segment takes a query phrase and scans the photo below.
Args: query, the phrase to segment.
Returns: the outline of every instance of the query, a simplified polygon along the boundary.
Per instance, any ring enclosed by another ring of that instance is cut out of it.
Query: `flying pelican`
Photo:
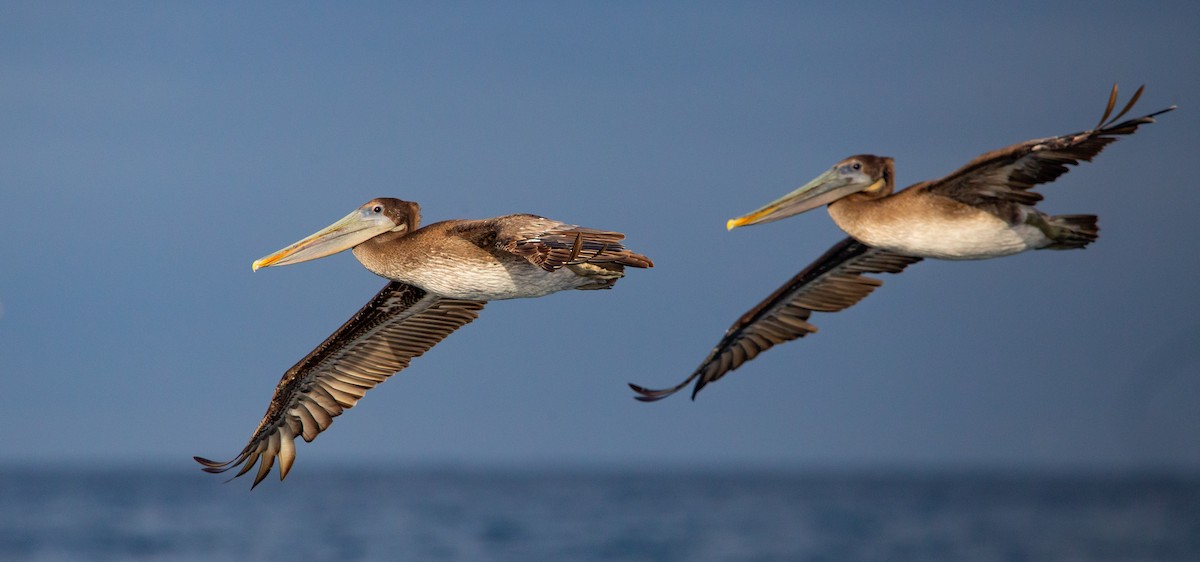
[[[419,204],[386,197],[372,200],[335,223],[279,251],[254,262],[253,269],[297,263],[323,257],[351,248],[358,261],[371,272],[391,280],[375,297],[315,349],[284,374],[261,421],[245,448],[233,459],[222,463],[195,456],[206,472],[220,473],[242,465],[236,479],[260,463],[252,488],[263,480],[278,457],[280,480],[287,476],[295,457],[295,436],[310,442],[346,409],[353,407],[366,392],[409,365],[410,360],[423,354],[453,331],[475,319],[488,300],[538,297],[569,289],[610,289],[623,275],[624,267],[650,268],[654,264],[646,257],[624,249],[620,233],[584,228],[533,215],[517,214],[482,220],[451,220],[420,227]]]
[[[736,321],[691,376],[674,387],[658,390],[630,384],[640,401],[656,401],[677,392],[695,380],[692,398],[704,387],[774,346],[818,331],[808,320],[812,312],[836,312],[854,305],[883,283],[867,273],[897,273],[925,258],[953,260],[989,259],[1037,249],[1081,249],[1098,238],[1096,215],[1047,215],[1034,207],[1043,197],[1030,189],[1038,184],[1051,182],[1081,161],[1089,161],[1120,135],[1132,135],[1140,125],[1154,122],[1153,117],[1175,109],[1175,105],[1143,117],[1116,123],[1133,107],[1145,88],[1141,86],[1121,112],[1110,120],[1118,94],[1114,85],[1105,111],[1096,128],[1079,133],[1028,141],[983,154],[942,179],[918,183],[894,194],[893,158],[862,154],[846,158],[807,184],[749,214],[727,221],[728,229],[774,221],[826,205],[834,222],[849,235]]]

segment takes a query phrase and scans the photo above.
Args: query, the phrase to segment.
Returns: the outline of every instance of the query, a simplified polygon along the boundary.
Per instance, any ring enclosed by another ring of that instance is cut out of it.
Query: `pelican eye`
[[[372,208],[373,212],[377,214],[382,212],[382,206],[378,205],[377,205]]]
[[[856,171],[860,170],[862,166],[861,163],[855,162],[852,166],[852,168]]]

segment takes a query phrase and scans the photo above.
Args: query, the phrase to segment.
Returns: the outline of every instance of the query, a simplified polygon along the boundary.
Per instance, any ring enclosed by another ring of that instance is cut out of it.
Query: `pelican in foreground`
[[[1024,142],[983,154],[942,179],[919,183],[894,193],[893,158],[870,155],[852,155],[803,186],[749,214],[727,221],[728,229],[774,221],[827,205],[830,216],[848,236],[736,321],[691,376],[672,388],[656,390],[630,384],[640,401],[655,401],[675,393],[695,381],[692,398],[703,388],[773,346],[818,331],[808,320],[812,312],[836,312],[854,305],[883,283],[865,274],[896,273],[925,258],[953,260],[989,259],[1037,249],[1082,249],[1098,238],[1096,215],[1047,215],[1034,207],[1043,197],[1030,190],[1036,185],[1053,181],[1081,161],[1089,161],[1119,136],[1133,134],[1141,125],[1155,122],[1153,117],[1175,109],[1175,105],[1145,116],[1117,123],[1132,107],[1144,90],[1140,87],[1121,112],[1109,120],[1118,97],[1115,85],[1104,113],[1096,128],[1078,133]]]
[[[304,262],[350,249],[363,267],[391,281],[350,319],[281,377],[265,414],[246,446],[234,459],[222,463],[195,456],[206,472],[221,473],[241,465],[238,477],[260,464],[252,487],[263,481],[278,458],[280,479],[286,478],[295,458],[294,439],[298,436],[310,442],[346,409],[353,407],[366,392],[405,367],[456,329],[474,320],[487,301],[541,296],[569,289],[610,289],[623,275],[624,267],[650,268],[653,263],[646,257],[626,250],[621,244],[623,234],[580,227],[529,214],[511,215],[482,220],[450,220],[419,228],[420,212],[418,204],[387,197],[370,201],[336,223],[253,263],[253,269]]]

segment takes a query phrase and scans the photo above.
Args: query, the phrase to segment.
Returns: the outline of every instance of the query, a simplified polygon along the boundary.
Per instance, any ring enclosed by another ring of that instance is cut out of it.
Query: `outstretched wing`
[[[452,332],[475,319],[485,302],[441,298],[416,287],[394,281],[389,283],[358,312],[314,350],[284,374],[276,389],[266,413],[245,448],[232,460],[221,462],[195,457],[209,473],[221,473],[241,465],[236,477],[244,474],[260,463],[252,488],[265,478],[278,457],[280,480],[287,476],[295,457],[294,439],[297,435],[310,442],[346,409],[353,407],[366,392],[407,366],[412,358],[420,356]]]
[[[627,250],[620,242],[625,238],[622,233],[594,229],[568,224],[534,215],[522,214],[494,218],[496,236],[495,243],[496,247],[524,258],[546,271],[553,271],[567,265],[575,265],[585,263],[615,263],[627,266],[642,268],[653,267],[651,260],[645,256]]]
[[[1041,195],[1030,190],[1036,185],[1052,181],[1068,171],[1068,165],[1077,165],[1081,161],[1089,161],[1120,136],[1133,134],[1141,125],[1155,122],[1154,117],[1176,108],[1172,106],[1148,115],[1113,124],[1131,109],[1143,92],[1144,86],[1140,87],[1121,112],[1109,120],[1117,98],[1117,87],[1114,85],[1105,113],[1096,127],[1088,131],[1020,143],[983,154],[944,178],[915,185],[908,189],[927,190],[978,207],[999,203],[1035,204],[1042,199]]]
[[[716,380],[775,345],[802,337],[818,329],[807,321],[812,312],[836,312],[854,305],[882,284],[881,280],[863,275],[869,273],[898,273],[923,258],[902,255],[871,247],[850,238],[845,238],[736,321],[695,371],[678,385],[666,389],[654,390],[631,384],[638,400],[649,402],[662,399],[680,390],[695,380],[692,398],[707,384]]]

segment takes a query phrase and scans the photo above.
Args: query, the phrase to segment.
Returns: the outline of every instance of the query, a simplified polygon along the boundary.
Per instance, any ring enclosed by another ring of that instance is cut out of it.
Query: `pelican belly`
[[[1041,230],[1024,222],[1014,225],[990,213],[980,211],[975,213],[946,215],[930,215],[865,225],[848,232],[851,236],[868,245],[908,255],[950,260],[986,259],[1010,255],[1046,246],[1050,241]]]
[[[542,269],[519,257],[496,256],[496,259],[466,262],[449,255],[438,256],[434,255],[418,267],[393,272],[390,278],[418,286],[428,291],[451,298],[474,300],[496,300],[539,297],[559,291],[577,288],[589,282],[582,278],[565,268],[550,272]]]

